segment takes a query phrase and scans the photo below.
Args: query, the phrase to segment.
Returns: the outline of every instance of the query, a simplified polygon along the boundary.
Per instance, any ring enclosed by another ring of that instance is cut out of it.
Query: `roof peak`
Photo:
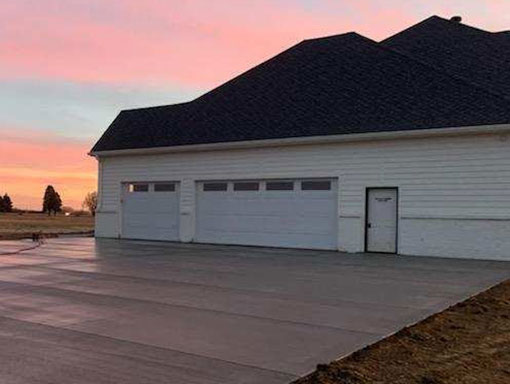
[[[165,104],[153,106],[145,107],[139,107],[124,109],[120,111],[122,112],[128,112],[146,110],[154,110],[163,108],[180,107],[191,103],[191,101],[184,101],[186,102],[181,102],[169,104]]]
[[[441,22],[444,25],[449,25],[454,28],[456,27],[460,29],[469,30],[473,32],[476,32],[484,34],[494,34],[499,32],[493,32],[465,23],[464,17],[459,15],[455,15],[449,18],[445,18],[437,15],[434,15],[426,19],[422,22],[415,25],[417,25],[428,22],[433,21]]]
[[[359,33],[352,31],[344,33],[331,35],[330,35],[313,38],[305,39],[302,41],[312,41],[328,39],[336,39],[354,37],[361,37],[365,38],[364,36],[359,34]]]
[[[436,25],[448,28],[449,31],[460,30],[468,31],[475,34],[484,35],[490,35],[495,33],[493,32],[487,31],[464,23],[461,16],[453,16],[449,19],[437,15],[433,15],[429,17],[381,41],[381,43],[386,43],[390,41],[403,35],[405,35],[409,32],[423,28],[430,28]]]

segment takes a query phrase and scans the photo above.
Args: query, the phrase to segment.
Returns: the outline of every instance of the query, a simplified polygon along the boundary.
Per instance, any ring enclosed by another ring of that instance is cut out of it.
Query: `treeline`
[[[55,190],[50,184],[46,189],[43,199],[43,203],[42,212],[50,214],[52,213],[55,215],[61,211],[62,205],[62,201],[59,194]],[[20,210],[15,209],[12,200],[6,192],[3,196],[0,196],[0,212],[5,212],[7,213]]]
[[[61,198],[59,194],[52,185],[48,185],[45,191],[43,199],[43,205],[42,212],[51,215],[52,212],[55,216],[59,212],[63,211],[63,208],[68,208],[65,210],[69,212],[74,211],[68,207],[63,207]],[[97,203],[97,192],[89,192],[86,196],[82,204],[82,209],[87,210],[94,216],[96,211]]]
[[[46,189],[43,199],[43,203],[42,212],[50,214],[52,213],[55,215],[61,211],[62,205],[62,201],[59,194],[55,190],[50,184]],[[6,192],[2,197],[0,194],[0,212],[8,213],[13,212],[19,212],[22,210],[16,209],[15,210],[12,200]]]
[[[13,210],[13,205],[12,201],[10,197],[6,192],[3,196],[0,196],[0,212],[12,212]]]
[[[38,212],[56,215],[57,213],[65,211],[70,213],[74,211],[71,207],[63,207],[63,203],[59,194],[52,185],[47,185],[43,198],[42,210]],[[82,204],[83,213],[87,210],[93,215],[95,215],[97,204],[97,192],[89,192],[86,196]],[[9,195],[6,192],[2,197],[0,194],[0,212],[23,212],[23,210],[14,208],[13,203]]]
[[[62,201],[59,194],[55,190],[50,184],[46,189],[43,199],[43,203],[42,212],[50,214],[52,213],[55,215],[61,211],[62,205]],[[0,212],[8,213],[13,212],[19,212],[22,210],[15,209],[12,200],[6,192],[2,197],[0,194]]]

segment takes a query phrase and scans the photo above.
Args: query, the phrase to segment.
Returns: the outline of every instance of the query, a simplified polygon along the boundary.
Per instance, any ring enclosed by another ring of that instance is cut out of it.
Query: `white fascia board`
[[[160,147],[133,149],[113,150],[90,152],[89,156],[100,157],[135,155],[145,155],[169,153],[185,152],[214,151],[221,150],[251,148],[283,146],[355,142],[384,140],[423,138],[439,136],[477,135],[482,134],[500,134],[505,136],[510,133],[510,124],[499,124],[497,125],[487,125],[463,127],[425,129],[381,132],[374,132],[353,134],[330,135],[303,137],[259,140],[229,142]]]

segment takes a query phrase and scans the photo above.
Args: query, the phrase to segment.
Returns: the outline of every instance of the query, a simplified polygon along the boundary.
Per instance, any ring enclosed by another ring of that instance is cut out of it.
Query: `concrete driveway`
[[[510,263],[429,258],[373,255],[349,255],[331,252],[176,244],[90,239],[57,239],[39,248],[16,255],[0,256],[0,383],[174,383],[178,384],[195,383],[286,383],[314,369],[316,364],[340,357],[488,287],[510,276]]]

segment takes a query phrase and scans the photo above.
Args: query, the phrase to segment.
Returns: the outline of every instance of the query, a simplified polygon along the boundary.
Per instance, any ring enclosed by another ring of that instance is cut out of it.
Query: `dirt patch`
[[[40,237],[42,239],[57,238],[63,236],[73,236],[94,237],[94,230],[90,231],[75,231],[45,232],[43,231]],[[0,241],[5,240],[14,240],[31,239],[34,232],[21,232],[19,233],[0,233]]]
[[[91,216],[67,216],[63,215],[49,216],[45,214],[33,213],[26,213],[22,214],[14,213],[0,213],[0,240],[14,240],[26,238],[30,238],[33,233],[41,232],[46,237],[54,237],[63,234],[67,234],[84,235],[93,234],[94,226],[94,218]]]
[[[413,384],[473,383],[510,384],[510,279],[499,285],[410,327],[403,329],[397,333],[377,343],[356,352],[341,360],[318,366],[314,373],[293,383],[298,384],[365,384],[370,383]]]

